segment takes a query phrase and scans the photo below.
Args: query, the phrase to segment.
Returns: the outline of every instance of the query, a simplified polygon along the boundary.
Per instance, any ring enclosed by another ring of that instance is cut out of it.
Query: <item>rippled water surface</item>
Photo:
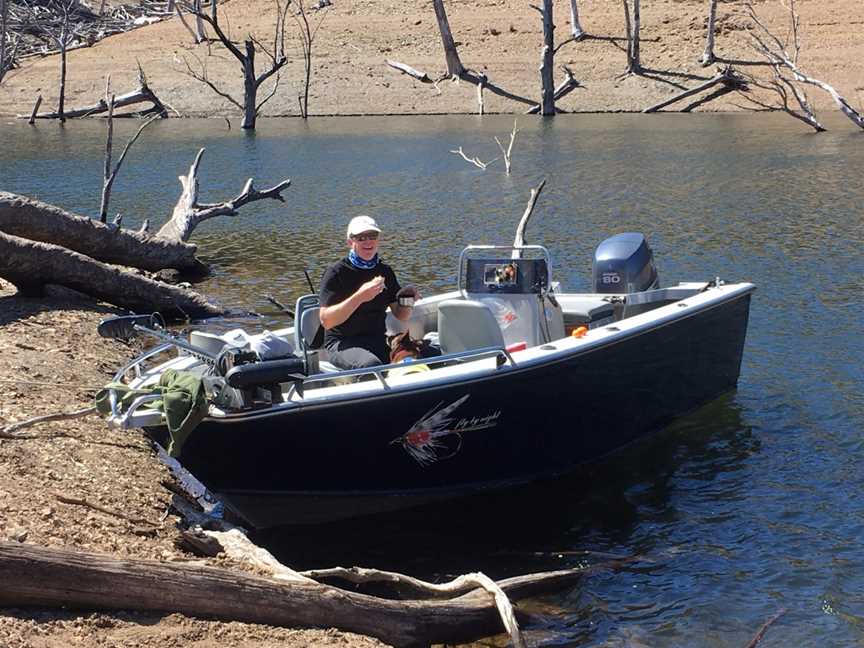
[[[518,502],[491,523],[417,536],[381,528],[332,537],[315,551],[283,537],[272,541],[284,559],[295,564],[371,563],[436,578],[478,568],[494,576],[602,562],[606,554],[642,557],[622,570],[594,574],[575,589],[528,604],[538,618],[528,626],[532,640],[555,646],[745,646],[766,619],[786,608],[759,646],[847,646],[864,644],[864,513],[862,428],[864,421],[864,314],[863,135],[837,118],[828,134],[812,135],[788,119],[764,116],[588,115],[542,121],[522,118],[510,177],[499,162],[482,172],[448,152],[460,146],[485,160],[499,155],[492,136],[507,137],[511,117],[384,118],[265,121],[255,135],[226,130],[224,122],[174,120],[155,125],[142,137],[120,173],[111,207],[133,226],[146,217],[157,224],[167,217],[179,192],[178,175],[185,172],[199,147],[207,146],[201,172],[202,201],[221,200],[238,193],[246,177],[254,176],[260,187],[291,177],[285,203],[255,203],[237,217],[204,222],[193,238],[216,271],[200,288],[230,305],[260,311],[271,324],[278,318],[262,296],[268,292],[288,303],[304,289],[303,266],[317,279],[326,264],[340,255],[345,221],[358,213],[372,213],[386,230],[384,254],[403,278],[430,292],[454,286],[456,254],[467,243],[509,242],[532,186],[547,178],[528,236],[552,249],[557,277],[568,288],[587,289],[593,248],[611,233],[636,230],[649,236],[664,283],[720,277],[757,283],[739,388],[649,440],[608,459],[548,497],[549,524],[538,523]],[[104,126],[96,122],[26,126],[0,121],[0,189],[32,195],[88,215],[98,210]],[[137,125],[119,124],[120,143]]]

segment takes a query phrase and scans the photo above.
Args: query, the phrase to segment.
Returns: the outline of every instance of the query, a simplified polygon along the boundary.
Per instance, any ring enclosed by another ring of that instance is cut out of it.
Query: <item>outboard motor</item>
[[[653,253],[644,236],[639,233],[621,233],[606,239],[596,248],[593,261],[593,286],[596,293],[615,294],[639,292],[659,288],[659,278],[653,262]]]

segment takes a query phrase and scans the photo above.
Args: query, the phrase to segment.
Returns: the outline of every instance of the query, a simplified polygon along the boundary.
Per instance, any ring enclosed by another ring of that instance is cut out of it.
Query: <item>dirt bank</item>
[[[386,59],[395,59],[438,77],[445,70],[439,34],[431,4],[390,0],[333,0],[315,39],[310,113],[315,114],[382,114],[469,113],[477,110],[475,87],[465,84],[442,83],[439,92],[385,66]],[[707,0],[653,0],[642,3],[642,64],[653,71],[644,76],[620,77],[626,63],[622,42],[608,39],[565,44],[556,58],[556,65],[568,65],[584,86],[561,101],[561,108],[576,111],[639,111],[715,74],[715,68],[702,68],[697,61],[704,49]],[[194,45],[188,32],[176,18],[98,42],[94,47],[70,52],[67,107],[92,103],[104,92],[106,74],[110,73],[117,93],[135,88],[136,60],[141,62],[153,89],[182,116],[239,116],[238,109],[183,73],[186,59],[191,64],[207,56],[208,45]],[[540,18],[526,0],[452,0],[445,4],[464,64],[487,74],[493,82],[521,95],[539,97],[539,68],[542,33]],[[802,68],[832,84],[853,103],[858,103],[864,77],[864,8],[858,0],[799,0],[796,4],[801,17]],[[32,61],[10,74],[0,91],[0,114],[29,113],[37,93],[43,93],[48,107],[56,106],[58,57]],[[731,59],[752,59],[743,2],[727,1],[719,3],[716,54]],[[265,39],[272,33],[273,3],[268,0],[228,0],[220,11],[235,40],[251,32]],[[275,97],[264,107],[266,115],[297,115],[303,65],[297,28],[289,19],[288,55],[290,59]],[[587,33],[611,38],[624,36],[621,0],[581,0],[581,21]],[[219,87],[240,98],[242,83],[237,62],[215,44],[207,67],[211,78]],[[787,32],[788,16],[778,0],[755,2],[759,12],[780,36]],[[557,42],[569,35],[569,2],[556,2]],[[487,112],[522,112],[523,106],[487,93]],[[737,110],[741,99],[725,98],[707,105],[706,110]],[[834,109],[830,97],[814,89],[811,94],[816,107]],[[324,13],[312,13],[313,23]]]
[[[43,424],[17,432],[25,439],[0,439],[0,538],[45,546],[56,546],[171,562],[198,559],[175,548],[177,517],[165,515],[171,494],[159,483],[169,475],[141,434],[110,429],[99,419],[92,417]],[[120,343],[98,338],[94,326],[112,310],[60,291],[45,299],[19,299],[10,285],[0,280],[0,386],[5,396],[0,401],[0,427],[35,416],[81,409],[89,405],[95,392],[129,356],[129,350]],[[162,647],[169,646],[230,646],[257,647],[344,646],[371,647],[383,645],[374,639],[328,630],[295,630],[258,625],[198,620],[176,614],[106,613],[0,609],[0,645],[4,648],[64,648],[69,645]],[[61,502],[57,495],[87,501],[109,511],[144,520],[157,529],[155,535],[142,534],[141,525],[95,509]],[[210,561],[225,567],[224,559]]]

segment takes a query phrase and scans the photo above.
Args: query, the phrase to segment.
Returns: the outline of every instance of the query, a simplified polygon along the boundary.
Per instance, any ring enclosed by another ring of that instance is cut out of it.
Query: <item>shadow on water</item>
[[[696,411],[648,439],[629,446],[602,461],[583,467],[569,477],[503,494],[483,496],[369,519],[320,526],[273,529],[259,532],[254,540],[272,551],[283,562],[297,569],[358,565],[398,571],[422,578],[437,579],[480,570],[497,579],[529,572],[573,567],[610,553],[617,555],[648,554],[666,549],[661,540],[642,533],[636,538],[633,533],[648,519],[674,516],[676,482],[697,479],[709,481],[718,474],[736,470],[759,446],[744,423],[734,394],[728,394]]]

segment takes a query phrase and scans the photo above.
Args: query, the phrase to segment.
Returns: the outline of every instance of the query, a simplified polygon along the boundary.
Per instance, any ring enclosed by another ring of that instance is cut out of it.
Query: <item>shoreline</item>
[[[6,468],[0,478],[0,540],[108,554],[116,557],[145,558],[167,562],[189,562],[246,571],[250,568],[224,557],[200,559],[176,548],[178,516],[168,510],[172,492],[161,484],[171,478],[142,432],[115,430],[95,415],[71,420],[47,422],[20,430],[14,439],[0,437],[0,462]],[[51,288],[45,298],[20,298],[13,287],[0,279],[0,350],[0,381],[6,385],[8,397],[0,406],[0,428],[36,416],[76,410],[91,405],[94,391],[110,380],[117,367],[129,357],[130,349],[119,342],[100,338],[95,331],[99,319],[119,311],[65,290]],[[385,645],[374,639],[330,629],[293,629],[253,624],[198,619],[179,614],[129,611],[78,611],[38,608],[0,608],[0,644],[6,648],[63,648],[74,643],[89,645],[128,645],[157,648],[169,645],[193,645],[218,638],[218,644],[289,648],[313,645],[359,648],[378,648]],[[144,529],[120,516],[146,520],[153,529]],[[93,507],[68,503],[69,499],[92,503]]]

